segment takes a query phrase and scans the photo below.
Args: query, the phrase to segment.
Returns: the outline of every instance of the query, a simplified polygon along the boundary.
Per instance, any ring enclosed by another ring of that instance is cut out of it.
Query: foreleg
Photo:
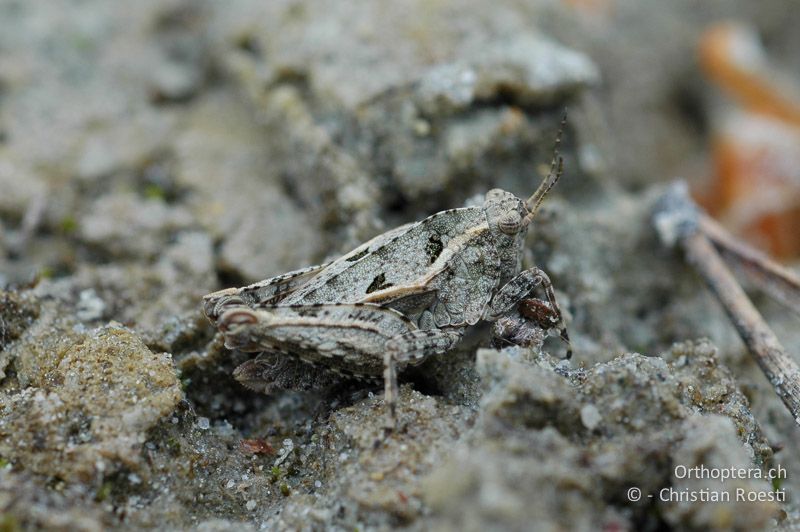
[[[505,284],[494,296],[489,304],[485,317],[488,321],[496,321],[517,307],[522,315],[543,328],[548,329],[558,326],[561,339],[568,345],[567,358],[571,357],[571,351],[569,338],[560,308],[557,302],[552,283],[546,273],[537,267],[533,267],[521,272]],[[529,297],[538,285],[541,285],[547,298],[547,303]]]

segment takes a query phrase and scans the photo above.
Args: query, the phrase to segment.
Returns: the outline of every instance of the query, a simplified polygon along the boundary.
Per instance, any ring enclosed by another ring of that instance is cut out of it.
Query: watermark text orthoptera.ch
[[[674,469],[674,476],[678,479],[713,479],[722,481],[731,480],[750,479],[781,480],[786,479],[786,469],[780,465],[776,467],[765,470],[758,468],[716,467],[708,467],[702,464],[698,466],[690,467],[678,464]]]
[[[676,465],[673,472],[674,478],[678,480],[714,480],[718,482],[717,487],[683,486],[671,486],[662,488],[656,492],[647,494],[635,486],[628,489],[626,498],[633,503],[644,499],[653,499],[663,502],[779,502],[786,502],[786,490],[779,487],[782,480],[787,478],[787,470],[781,465],[771,469],[730,467],[710,467],[703,465],[690,467],[683,465]],[[764,485],[763,489],[735,486],[727,487],[723,484],[728,481],[751,480],[764,480],[772,484],[773,490]]]

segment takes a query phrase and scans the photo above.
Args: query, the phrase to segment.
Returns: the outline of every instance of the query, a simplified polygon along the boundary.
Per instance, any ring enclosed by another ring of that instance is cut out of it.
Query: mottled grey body
[[[224,333],[226,347],[253,352],[266,351],[283,354],[345,374],[367,377],[384,376],[390,425],[395,425],[396,372],[407,365],[419,363],[430,356],[447,352],[461,339],[467,327],[484,320],[506,324],[495,329],[506,342],[535,337],[525,332],[525,327],[561,328],[562,338],[567,339],[550,281],[537,267],[520,272],[523,247],[528,226],[542,199],[560,176],[560,165],[527,202],[497,188],[487,192],[483,206],[444,210],[416,223],[404,225],[378,236],[332,262],[283,275],[240,288],[226,289],[204,296],[205,315]],[[544,289],[553,314],[545,319],[528,320],[518,307],[540,284]],[[261,374],[248,363],[236,371],[238,380],[260,389],[255,380]]]

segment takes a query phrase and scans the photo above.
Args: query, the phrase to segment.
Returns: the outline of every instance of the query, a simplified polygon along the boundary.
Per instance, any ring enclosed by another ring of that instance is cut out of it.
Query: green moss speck
[[[78,223],[75,217],[70,215],[68,215],[60,220],[59,224],[59,228],[60,232],[68,235],[75,233],[78,228]]]
[[[145,186],[143,193],[146,198],[151,199],[165,200],[166,196],[166,193],[163,188],[158,185],[154,184],[149,184]]]
[[[17,518],[13,514],[9,513],[2,513],[0,516],[0,532],[17,532],[22,530]]]
[[[165,443],[170,453],[176,456],[180,454],[181,450],[181,445],[176,437],[169,437]]]
[[[97,492],[95,496],[95,502],[102,502],[108,499],[111,493],[112,489],[112,482],[104,482]]]

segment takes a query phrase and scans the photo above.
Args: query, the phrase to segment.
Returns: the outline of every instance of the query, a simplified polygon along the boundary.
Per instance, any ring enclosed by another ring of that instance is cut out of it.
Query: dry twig
[[[761,252],[735,239],[713,219],[706,215],[701,213],[699,217],[699,228],[714,244],[728,262],[745,275],[757,286],[800,316],[800,278],[794,272],[775,262]]]
[[[800,425],[800,367],[787,353],[727,267],[715,245],[719,247],[731,262],[740,264],[743,270],[772,295],[781,290],[788,290],[779,294],[779,299],[796,310],[800,307],[797,297],[800,293],[800,283],[794,274],[752,249],[736,241],[712,220],[702,213],[690,198],[685,183],[680,182],[673,185],[660,201],[653,218],[654,223],[663,241],[670,245],[679,244],[683,249],[690,264],[699,272],[723,306],[742,339],[795,421]]]

